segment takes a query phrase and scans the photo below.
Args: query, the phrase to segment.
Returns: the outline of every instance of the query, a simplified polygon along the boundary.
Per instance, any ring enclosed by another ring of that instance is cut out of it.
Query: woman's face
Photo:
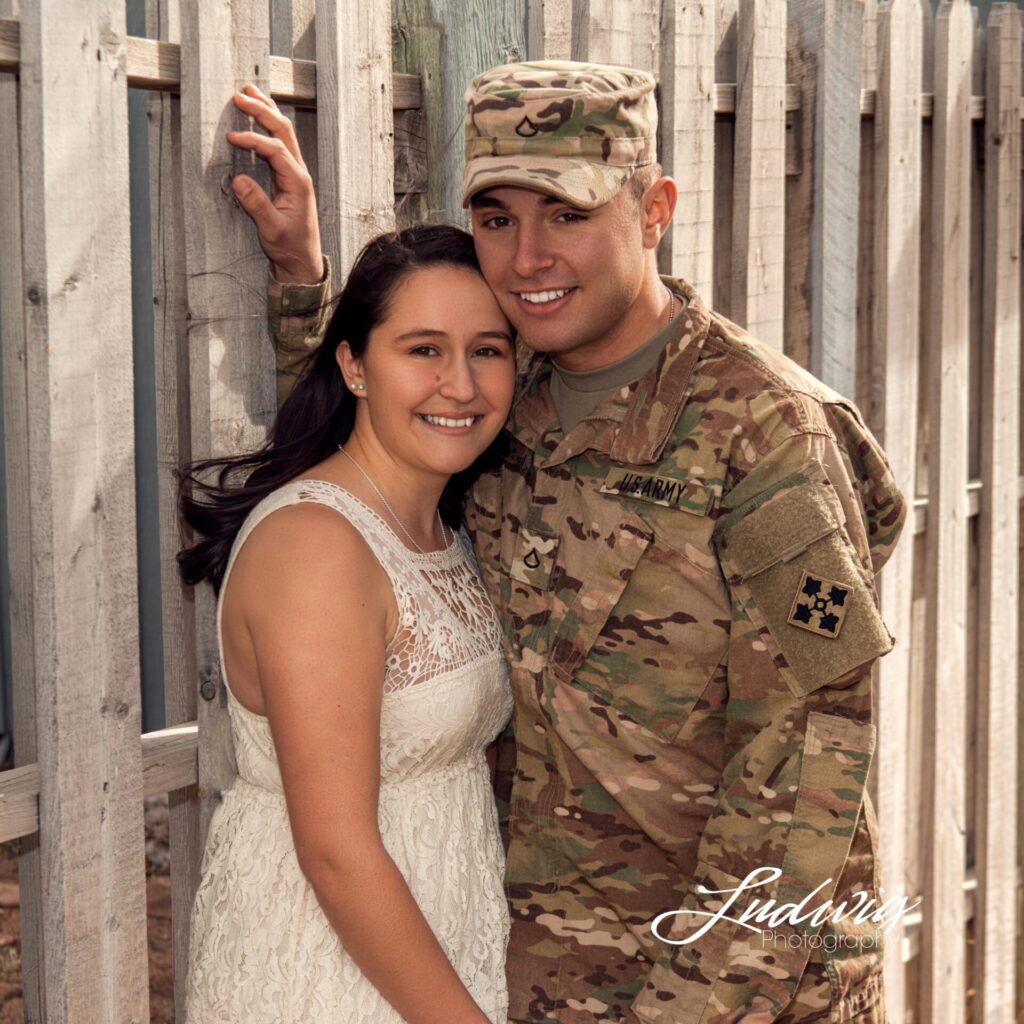
[[[353,356],[345,342],[339,346],[338,359],[348,385],[363,384],[366,390],[352,391],[360,400],[355,429],[370,429],[375,439],[395,461],[421,472],[448,476],[467,467],[485,450],[503,426],[511,404],[515,378],[514,340],[509,324],[482,277],[466,267],[438,266],[412,272],[395,290],[385,319],[372,330],[362,357]]]

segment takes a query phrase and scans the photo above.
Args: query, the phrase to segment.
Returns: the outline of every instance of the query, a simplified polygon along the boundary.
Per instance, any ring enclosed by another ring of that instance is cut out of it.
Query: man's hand
[[[268,197],[265,191],[249,176],[241,174],[233,178],[232,186],[239,203],[254,221],[262,248],[273,265],[274,276],[281,283],[313,284],[323,279],[324,270],[313,182],[302,158],[292,122],[281,113],[274,102],[253,85],[249,84],[232,98],[242,112],[251,117],[269,134],[265,135],[255,131],[229,131],[226,138],[234,146],[252,151],[268,161],[273,175],[273,198]]]

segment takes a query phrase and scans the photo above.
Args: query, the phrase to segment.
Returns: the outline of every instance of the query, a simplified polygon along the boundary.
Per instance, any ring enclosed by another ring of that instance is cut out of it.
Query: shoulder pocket
[[[828,499],[831,486],[825,478],[804,474],[797,486],[779,488],[762,502],[753,500],[719,523],[715,535],[716,549],[734,599],[759,629],[779,671],[794,694],[802,697],[825,685],[844,685],[860,677],[873,661],[893,648],[893,641],[879,613],[873,591],[840,524],[836,505]]]

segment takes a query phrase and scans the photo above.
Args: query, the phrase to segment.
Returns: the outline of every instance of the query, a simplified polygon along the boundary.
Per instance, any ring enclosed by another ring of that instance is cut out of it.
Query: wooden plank
[[[896,480],[909,504],[916,491],[918,381],[921,202],[921,147],[920,88],[923,42],[919,0],[895,0],[878,12],[878,110],[874,126],[873,324],[871,358],[872,386],[866,413],[889,458]],[[880,859],[887,900],[907,896],[905,870],[908,806],[907,781],[909,770],[907,723],[910,715],[908,684],[911,674],[912,609],[915,548],[911,514],[903,538],[894,551],[879,582],[881,611],[891,633],[898,639],[894,650],[879,663],[877,678],[878,747],[876,757],[877,807],[880,823]],[[894,1022],[906,1020],[905,974],[900,956],[887,956],[884,964],[887,1013]],[[899,950],[903,944],[903,922],[897,922],[886,936],[890,949]]]
[[[21,83],[22,221],[34,227],[23,237],[29,431],[26,457],[29,468],[34,611],[36,753],[40,765],[39,838],[45,940],[36,966],[44,978],[43,1020],[146,1020],[148,1004],[141,763],[139,755],[138,619],[135,545],[124,540],[135,535],[127,98],[124,68],[125,9],[117,0],[82,0],[73,19],[52,7],[26,4],[21,15]]]
[[[463,225],[467,218],[461,204],[462,197],[464,93],[471,77],[494,65],[521,58],[526,51],[525,20],[516,14],[517,5],[500,0],[394,0],[394,23],[402,28],[394,37],[394,60],[396,70],[421,75],[424,84],[423,107],[427,137],[427,161],[430,171],[426,194],[403,204],[402,221],[440,220]],[[487,31],[467,31],[468,26],[487,26]]]
[[[1007,555],[1017,548],[1020,525],[1019,469],[1020,453],[1020,296],[1021,138],[1019,104],[1021,92],[1021,13],[1016,4],[1002,3],[991,8],[987,33],[984,231],[981,430],[981,516],[979,524],[979,644],[978,771],[976,846],[978,919],[975,928],[975,1017],[979,1020],[1013,1020],[1015,1007],[1016,930],[1010,926],[1017,895],[1017,806],[1007,795],[1006,780],[1018,778],[1018,635],[1019,560]]]
[[[188,722],[180,725],[144,734],[141,738],[145,797],[155,796],[193,786],[198,781],[198,728],[195,722]]]
[[[7,515],[7,539],[10,586],[11,657],[13,689],[13,720],[16,764],[23,767],[36,761],[34,628],[33,621],[34,600],[31,537],[31,485],[27,458],[29,428],[26,341],[23,318],[25,292],[22,263],[21,188],[21,151],[16,139],[18,120],[18,85],[14,74],[0,74],[0,122],[15,132],[15,144],[0,146],[0,345],[3,361],[3,402]],[[43,941],[43,905],[40,848],[37,835],[19,843],[20,929],[22,961],[26,964],[41,964]],[[42,971],[24,970],[22,979],[23,1001],[27,1020],[40,1020],[45,1004]],[[12,38],[19,47],[18,22],[0,20],[0,55]],[[0,0],[0,16],[8,18],[15,13],[14,0]]]
[[[176,554],[181,545],[175,469],[192,459],[190,378],[184,208],[181,160],[181,106],[179,96],[156,92],[149,97],[150,183],[153,300],[157,447],[159,462],[159,507],[165,722],[172,728],[196,720],[198,679],[194,599],[185,591],[177,571]],[[199,880],[202,849],[200,807],[196,793],[168,786],[172,932],[172,959],[176,1018],[184,1020],[191,909]],[[180,4],[175,0],[147,0],[147,30],[154,40],[178,44],[181,37]],[[152,794],[144,758],[144,782],[147,796]],[[198,759],[194,754],[194,773],[198,772]]]
[[[261,302],[266,287],[266,270],[251,223],[234,201],[229,178],[242,170],[267,183],[266,173],[254,156],[233,151],[225,139],[225,129],[247,125],[229,98],[239,83],[250,81],[267,91],[269,28],[267,4],[214,5],[195,0],[182,0],[181,160],[185,221],[192,453],[195,459],[223,455],[258,447],[275,413],[274,362]],[[197,673],[202,697],[196,709],[201,741],[199,754],[200,846],[223,789],[234,779],[235,771],[224,687],[220,672],[213,593],[204,585],[195,591]]]
[[[315,0],[274,0],[271,6],[272,17],[271,36],[275,53],[289,58],[315,61],[316,55],[315,20]],[[299,147],[315,188],[319,192],[317,129],[317,114],[312,110],[299,108],[293,105],[279,103],[280,110],[293,122]]]
[[[631,57],[627,65],[647,71],[658,78],[660,63],[660,42],[664,28],[660,21],[659,0],[632,0],[630,6],[631,24],[630,28],[631,42]],[[669,19],[671,12],[666,10],[665,17]],[[712,75],[708,81],[714,81]]]
[[[342,278],[365,243],[375,235],[394,228],[394,201],[393,114],[391,96],[391,7],[387,0],[368,0],[355,6],[340,0],[324,0],[316,5],[316,33],[319,106],[318,133],[320,175],[318,200],[323,248]],[[352,139],[361,139],[359,146],[352,146]]]
[[[926,762],[934,773],[926,782],[926,858],[924,942],[922,952],[922,1017],[937,1024],[961,1024],[965,1014],[964,919],[962,904],[947,897],[962,888],[965,870],[966,798],[966,687],[968,414],[967,409],[969,317],[970,126],[969,109],[973,20],[967,0],[944,0],[935,21],[931,286],[927,305],[929,451],[928,455],[927,610],[925,645],[925,677],[931,687],[926,728]]]
[[[528,60],[571,60],[572,44],[571,36],[572,28],[572,0],[528,0],[527,7],[526,53]]]
[[[852,397],[855,389],[857,245],[859,150],[859,116],[863,5],[857,0],[790,0],[790,19],[800,30],[800,46],[815,64],[813,124],[813,183],[811,191],[810,264],[804,287],[810,296],[810,368],[814,375],[841,393]]]
[[[198,729],[195,721],[141,735],[141,759],[143,775],[143,796],[148,797],[168,793],[195,785],[198,777]],[[39,827],[39,765],[35,762],[0,773],[0,843],[36,834]]]
[[[735,135],[731,316],[762,341],[779,349],[783,348],[785,159],[785,105],[786,0],[740,0],[737,45],[737,107]]]
[[[732,244],[733,222],[733,183],[735,122],[719,118],[715,123],[714,168],[713,290],[711,301],[713,308],[727,316],[733,316],[732,305],[733,255]],[[720,82],[736,82],[737,0],[717,0],[714,6],[715,28],[715,79]],[[731,108],[735,111],[735,89]]]
[[[633,0],[585,0],[574,5],[573,40],[574,59],[629,66],[633,58]]]
[[[39,765],[33,763],[0,773],[0,837],[0,841],[5,842],[37,833],[39,822]],[[25,960],[23,955],[23,962],[28,964],[36,962]],[[22,890],[22,902],[24,899],[24,890]]]
[[[659,259],[662,272],[688,280],[707,301],[712,301],[714,248],[715,124],[713,105],[714,16],[710,5],[691,1],[668,5],[665,16],[659,103],[661,113],[659,147],[663,169],[680,183],[681,193],[673,223],[660,248]]]
[[[814,118],[816,75],[814,56],[802,46],[800,25],[790,21],[787,27],[787,77],[797,94],[794,108],[786,113],[786,185],[785,229],[786,245],[785,278],[785,321],[784,352],[805,368],[809,366],[811,327],[810,295],[807,286],[810,263],[810,238],[814,181]]]

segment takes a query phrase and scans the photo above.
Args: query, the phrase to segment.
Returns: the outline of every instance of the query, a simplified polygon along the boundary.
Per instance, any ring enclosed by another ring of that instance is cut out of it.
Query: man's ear
[[[657,179],[645,192],[641,202],[641,207],[643,220],[642,233],[644,248],[655,249],[671,224],[678,197],[678,191],[675,181],[670,177],[664,176]]]

